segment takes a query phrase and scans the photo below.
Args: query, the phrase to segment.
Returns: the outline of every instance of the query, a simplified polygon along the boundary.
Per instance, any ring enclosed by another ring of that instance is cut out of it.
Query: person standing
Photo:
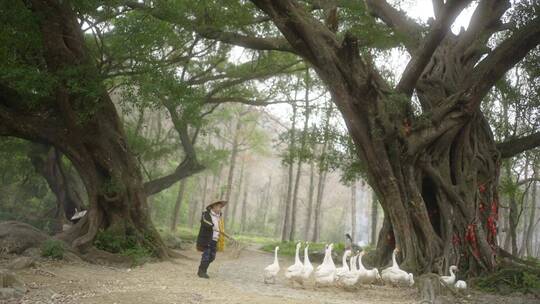
[[[209,266],[215,259],[217,251],[223,251],[224,247],[224,221],[222,215],[222,210],[226,205],[228,201],[217,201],[208,205],[203,213],[202,211],[200,230],[197,239],[197,250],[202,252],[201,261],[199,266],[197,275],[201,278],[209,278],[207,271]]]

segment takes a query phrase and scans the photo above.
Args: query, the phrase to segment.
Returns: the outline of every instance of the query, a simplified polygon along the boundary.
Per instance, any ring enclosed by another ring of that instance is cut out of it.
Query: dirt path
[[[129,304],[142,303],[146,304],[187,303],[191,304],[204,303],[259,303],[263,304],[284,303],[362,303],[366,304],[417,303],[414,298],[415,289],[398,289],[381,286],[350,292],[335,288],[327,288],[315,291],[311,283],[304,289],[296,287],[290,287],[284,278],[282,270],[275,285],[265,285],[262,281],[262,269],[272,261],[272,256],[253,249],[245,249],[239,259],[234,259],[227,253],[218,255],[218,259],[208,272],[213,279],[207,280],[199,279],[195,274],[200,254],[193,250],[183,252],[191,259],[147,264],[133,269],[122,269],[100,266],[79,262],[39,262],[37,268],[18,271],[17,275],[26,283],[30,290],[23,298],[16,301],[0,301],[3,304],[21,303],[104,304]],[[494,297],[485,301],[472,301],[469,303],[537,303],[508,298],[507,301]],[[290,260],[280,260],[283,270],[290,264]],[[0,269],[8,262],[0,259]]]

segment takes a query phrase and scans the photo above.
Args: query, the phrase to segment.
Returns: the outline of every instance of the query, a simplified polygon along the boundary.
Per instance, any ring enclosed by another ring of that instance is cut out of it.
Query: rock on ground
[[[15,221],[7,221],[3,222],[0,222],[0,253],[12,253],[21,254],[27,249],[33,247],[38,247],[46,240],[51,237],[30,225]]]
[[[23,296],[27,291],[24,283],[16,277],[16,275],[12,273],[5,270],[0,270],[0,300],[4,300],[12,298],[19,297]]]
[[[7,268],[11,270],[20,270],[28,268],[35,266],[35,259],[31,257],[27,257],[23,256],[15,259],[8,264]]]

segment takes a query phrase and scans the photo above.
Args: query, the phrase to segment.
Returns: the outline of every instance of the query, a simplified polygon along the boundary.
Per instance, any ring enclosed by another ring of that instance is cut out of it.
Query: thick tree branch
[[[251,80],[260,79],[265,78],[283,73],[294,72],[288,69],[300,62],[296,61],[289,64],[282,66],[277,66],[269,70],[257,71],[245,75],[241,77],[230,77],[231,79],[220,83],[213,88],[207,95],[207,98],[211,98],[220,92],[224,90]],[[297,70],[304,69],[303,67]]]
[[[0,84],[0,136],[12,136],[21,138],[36,142],[55,145],[60,148],[61,138],[65,137],[64,129],[58,126],[55,120],[51,115],[51,113],[38,111],[34,112],[24,106],[27,100],[16,91],[1,83]],[[44,100],[41,102],[50,102],[50,100]]]
[[[473,51],[478,52],[477,48],[485,46],[485,44],[494,32],[501,30],[505,28],[501,22],[501,18],[505,12],[510,6],[510,1],[506,0],[481,0],[472,15],[469,25],[466,31],[459,35],[459,48],[463,51],[473,48]]]
[[[256,50],[269,50],[289,52],[292,53],[296,53],[296,51],[292,49],[289,43],[284,38],[272,37],[263,38],[222,31],[218,29],[206,27],[208,28],[194,28],[195,32],[207,39],[216,40],[226,43]]]
[[[180,138],[180,141],[182,145],[185,156],[184,160],[180,163],[173,173],[150,181],[146,182],[144,186],[147,195],[155,194],[163,190],[168,188],[180,180],[203,170],[205,167],[198,162],[194,146],[188,132],[187,126],[184,121],[182,121],[178,115],[174,106],[167,102],[164,103],[171,116],[171,119],[176,130]]]
[[[372,15],[380,19],[389,27],[404,38],[404,43],[409,52],[412,52],[419,46],[421,38],[422,27],[407,16],[402,12],[393,7],[384,0],[366,0],[367,7]]]
[[[440,14],[441,11],[444,5],[444,0],[432,0],[432,4],[435,18],[439,18]]]
[[[298,51],[300,55],[314,64],[323,66],[331,55],[328,53],[333,53],[341,46],[335,35],[326,26],[306,12],[303,7],[294,1],[284,0],[268,1],[270,0],[252,0],[253,3],[268,15],[290,43],[292,47]],[[321,49],[321,40],[329,49]],[[318,35],[312,35],[315,31]]]
[[[540,178],[532,177],[531,178],[527,178],[519,181],[515,184],[519,185],[522,185],[533,182],[540,182]]]
[[[520,61],[533,49],[540,43],[540,15],[532,20],[526,25],[515,31],[512,36],[505,40],[497,47],[484,59],[477,65],[474,71],[471,83],[470,101],[468,107],[471,112],[478,108],[482,100],[496,82],[503,77],[504,74]]]
[[[513,139],[497,144],[497,148],[500,152],[502,158],[509,158],[528,150],[535,148],[540,146],[540,132],[538,132],[533,134],[519,138]]]
[[[197,173],[205,169],[205,167],[198,162],[196,152],[191,138],[189,134],[187,125],[185,121],[179,117],[175,106],[165,99],[164,104],[170,115],[174,126],[179,136],[185,156],[184,160],[180,163],[173,173],[167,175],[147,182],[144,185],[145,191],[149,196],[160,192],[168,188],[180,180]]]
[[[160,192],[168,188],[180,180],[190,176],[203,170],[204,168],[203,166],[195,162],[193,162],[191,158],[186,158],[176,169],[174,172],[168,175],[149,181],[144,184],[144,188],[147,195],[152,195]]]
[[[465,122],[465,116],[460,112],[449,113],[443,120],[435,122],[429,127],[423,128],[417,130],[413,130],[412,134],[407,138],[407,151],[408,155],[412,156],[419,152],[446,132],[451,129],[455,127],[459,126]]]
[[[439,18],[435,22],[421,46],[414,54],[412,58],[409,62],[396,88],[399,93],[404,93],[409,99],[412,93],[418,79],[431,59],[432,55],[450,30],[450,27],[460,13],[472,0],[455,0],[449,2],[444,6]]]

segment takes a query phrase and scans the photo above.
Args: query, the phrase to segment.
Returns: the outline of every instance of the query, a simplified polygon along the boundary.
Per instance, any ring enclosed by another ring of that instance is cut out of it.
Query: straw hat
[[[206,210],[210,210],[213,206],[217,204],[221,204],[223,208],[224,207],[226,206],[228,202],[224,200],[220,200],[213,202],[206,206]]]

